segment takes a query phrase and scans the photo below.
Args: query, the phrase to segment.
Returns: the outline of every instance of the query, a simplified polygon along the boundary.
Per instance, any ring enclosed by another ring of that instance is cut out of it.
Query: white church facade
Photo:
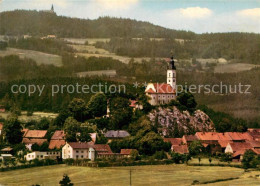
[[[176,68],[175,66],[173,57],[172,56],[167,70],[167,83],[149,83],[146,88],[145,91],[146,95],[149,97],[150,97],[149,103],[152,105],[168,104],[171,100],[175,100],[176,98]]]

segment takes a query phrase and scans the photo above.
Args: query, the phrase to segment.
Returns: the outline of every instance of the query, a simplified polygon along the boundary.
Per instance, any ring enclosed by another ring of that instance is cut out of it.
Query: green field
[[[57,55],[40,52],[31,50],[18,49],[14,48],[7,48],[6,50],[2,51],[1,50],[0,57],[1,57],[9,55],[17,55],[21,58],[30,58],[34,60],[35,60],[38,65],[42,64],[49,65],[51,64],[58,67],[62,66],[62,61],[61,56]]]
[[[56,165],[55,166],[39,167],[27,169],[4,172],[0,173],[0,185],[30,185],[34,184],[47,185],[57,185],[64,173],[68,174],[74,185],[108,185],[119,186],[129,185],[130,175],[130,168],[132,171],[132,185],[190,185],[195,180],[202,182],[220,179],[234,178],[239,177],[239,179],[228,181],[215,183],[211,185],[219,184],[220,185],[259,185],[260,179],[258,176],[260,172],[254,172],[244,173],[244,170],[236,168],[226,167],[193,166],[179,165],[168,165],[146,166],[124,167],[96,168]]]

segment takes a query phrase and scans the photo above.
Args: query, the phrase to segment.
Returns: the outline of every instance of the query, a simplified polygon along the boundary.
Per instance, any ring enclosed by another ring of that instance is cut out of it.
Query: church
[[[168,67],[167,72],[167,83],[149,83],[146,88],[145,91],[146,95],[150,98],[149,103],[152,105],[168,104],[171,100],[175,100],[176,98],[176,68],[175,66],[173,57],[171,57]]]

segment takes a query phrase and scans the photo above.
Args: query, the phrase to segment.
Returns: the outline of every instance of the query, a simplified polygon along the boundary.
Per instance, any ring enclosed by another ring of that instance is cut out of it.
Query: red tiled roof
[[[99,153],[113,153],[109,145],[107,144],[96,144],[93,146],[96,152]]]
[[[172,150],[177,153],[182,154],[184,154],[189,153],[188,146],[186,145],[172,145]]]
[[[260,155],[260,149],[252,149],[254,148],[250,149],[258,155]]]
[[[151,88],[146,91],[146,93],[159,93],[166,94],[164,93],[170,94],[177,93],[174,91],[176,90],[172,88],[171,85],[164,83],[159,83],[161,84],[157,83],[152,84],[154,85],[155,91],[151,89]]]
[[[219,140],[218,133],[216,132],[196,132],[196,133],[195,135],[199,138],[197,139],[204,141],[208,141],[206,140],[210,141],[214,140],[214,141],[216,140],[217,141]]]
[[[139,102],[135,100],[130,100],[130,107],[131,107],[135,108],[137,103]]]
[[[248,128],[248,131],[251,132],[259,133],[260,135],[260,128]]]
[[[243,155],[245,153],[246,149],[242,149],[240,150],[239,150],[232,154],[232,157],[236,157],[240,155]]]
[[[68,144],[74,149],[90,149],[88,148],[93,147],[93,143],[89,142],[69,142]]]
[[[244,149],[250,149],[253,147],[249,144],[251,143],[241,142],[232,142],[234,143],[229,143],[233,151],[233,152],[240,151]]]
[[[239,132],[226,132],[226,134],[230,136],[230,137],[233,141],[240,140],[253,140],[252,136],[251,136],[246,132],[243,133]]]
[[[35,144],[35,143],[39,145],[41,145],[45,142],[47,142],[47,139],[35,139],[23,138],[22,143],[27,144]]]
[[[183,143],[182,138],[164,138],[164,142],[169,142],[173,145],[181,145]]]
[[[221,147],[224,148],[229,144],[227,143],[232,143],[232,141],[220,140],[218,142]]]
[[[121,149],[120,154],[126,155],[130,155],[131,153],[134,149]]]
[[[245,141],[248,143],[254,148],[260,148],[260,141]]]
[[[0,130],[4,129],[3,128],[3,123],[0,123]]]
[[[63,146],[64,146],[66,142],[64,141],[66,140],[50,140],[49,147],[49,149],[54,149],[55,148],[59,149]]]
[[[51,140],[64,140],[65,138],[65,134],[63,130],[56,130],[53,135],[52,134]]]
[[[47,134],[47,130],[28,130],[24,135],[25,138],[44,138],[46,135]]]

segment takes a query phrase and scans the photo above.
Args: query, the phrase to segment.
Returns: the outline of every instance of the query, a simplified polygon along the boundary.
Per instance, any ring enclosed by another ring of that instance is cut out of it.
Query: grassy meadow
[[[20,49],[14,48],[8,48],[5,50],[0,52],[0,57],[11,55],[17,55],[21,58],[30,58],[36,61],[37,64],[39,65],[43,64],[48,65],[53,65],[58,67],[62,66],[62,61],[61,56],[52,54],[45,53],[37,51]]]
[[[213,181],[219,179],[239,178],[233,180],[215,183],[211,185],[219,184],[220,185],[259,185],[260,179],[258,176],[260,172],[252,172],[244,173],[243,169],[228,167],[191,166],[183,165],[166,165],[146,166],[124,167],[95,168],[60,165],[53,165],[55,166],[40,167],[4,172],[0,172],[0,185],[30,185],[34,184],[47,185],[57,185],[62,178],[63,174],[68,174],[74,185],[108,185],[119,186],[129,185],[130,169],[132,170],[132,185],[191,185],[195,179],[201,182]]]

